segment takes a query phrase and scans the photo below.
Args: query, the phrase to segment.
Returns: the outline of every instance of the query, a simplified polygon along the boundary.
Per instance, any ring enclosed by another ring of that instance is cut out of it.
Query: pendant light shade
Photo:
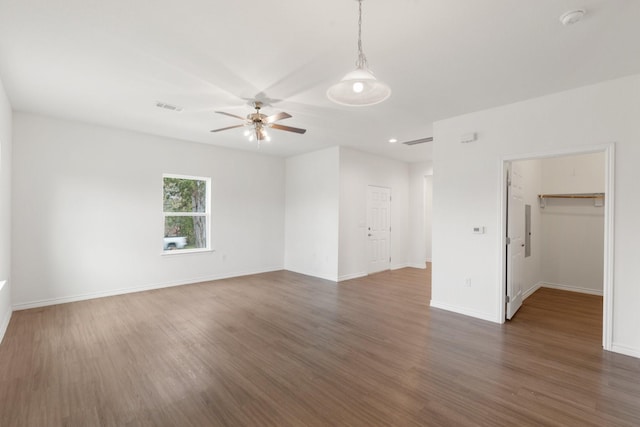
[[[390,96],[391,90],[387,85],[382,82],[378,81],[368,67],[367,61],[362,48],[362,39],[361,35],[362,27],[362,0],[358,0],[359,4],[358,39],[358,58],[356,62],[356,69],[346,74],[340,82],[330,87],[327,92],[327,97],[332,101],[338,104],[348,106],[368,106],[377,104],[384,101]]]
[[[377,80],[373,74],[368,70],[364,68],[359,68],[345,75],[340,82],[330,87],[327,92],[327,97],[332,101],[338,104],[349,106],[368,106],[377,104],[385,100],[390,96],[391,92],[390,88],[385,84]]]

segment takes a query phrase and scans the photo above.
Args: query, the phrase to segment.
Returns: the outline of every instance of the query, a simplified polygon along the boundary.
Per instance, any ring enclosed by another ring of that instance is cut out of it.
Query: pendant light
[[[358,0],[359,6],[358,37],[358,57],[356,63],[356,69],[345,75],[340,82],[330,87],[327,92],[327,97],[335,103],[347,106],[368,106],[377,104],[385,100],[390,96],[391,92],[390,88],[382,82],[378,81],[368,67],[367,60],[362,48],[362,0]]]

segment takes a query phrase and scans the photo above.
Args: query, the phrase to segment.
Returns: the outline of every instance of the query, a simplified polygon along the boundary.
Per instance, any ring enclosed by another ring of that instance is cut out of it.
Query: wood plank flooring
[[[498,325],[430,308],[430,270],[403,269],[338,284],[284,271],[15,312],[0,350],[0,426],[298,426],[302,425],[395,426],[425,425],[430,426],[640,426],[640,360],[601,351],[602,298],[542,288],[528,299],[512,322]]]

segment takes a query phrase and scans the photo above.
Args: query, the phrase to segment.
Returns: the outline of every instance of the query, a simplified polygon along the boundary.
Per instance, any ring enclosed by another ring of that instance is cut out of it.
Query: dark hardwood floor
[[[284,271],[15,312],[0,350],[0,426],[81,426],[334,425],[525,426],[529,425],[572,426],[640,426],[640,360],[601,350],[601,298],[543,288],[530,297],[512,322],[498,325],[430,308],[430,271],[404,268],[338,284]]]

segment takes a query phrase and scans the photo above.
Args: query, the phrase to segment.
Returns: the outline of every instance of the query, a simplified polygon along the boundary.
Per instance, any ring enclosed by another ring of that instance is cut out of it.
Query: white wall
[[[339,147],[334,147],[286,159],[286,213],[284,266],[288,270],[336,281],[338,277],[338,262],[339,170]]]
[[[637,275],[637,237],[640,233],[640,198],[638,192],[640,153],[640,75],[628,77],[437,122],[434,127],[434,208],[432,305],[500,322],[502,286],[501,256],[502,246],[500,227],[502,223],[501,203],[502,163],[505,158],[526,157],[536,153],[555,153],[564,150],[583,150],[615,141],[615,211],[613,307],[613,350],[640,357],[640,291]],[[477,131],[479,140],[470,144],[459,144],[460,135]],[[471,224],[487,225],[487,234],[473,236],[468,229]],[[465,275],[473,278],[472,287],[463,287]]]
[[[605,157],[603,153],[591,153],[582,155],[570,156],[562,156],[550,158],[546,158],[542,160],[542,191],[546,194],[594,193],[600,193],[605,191]]]
[[[433,175],[428,175],[424,177],[424,249],[425,251],[424,256],[425,262],[432,262],[432,225],[433,193]]]
[[[425,261],[431,261],[431,229],[432,185],[433,165],[430,160],[429,162],[409,163],[409,232],[408,241],[409,247],[408,258],[409,265],[416,268],[425,268]]]
[[[2,82],[0,80],[0,342],[1,342],[11,317],[11,294],[12,278],[10,265],[11,261],[11,185],[12,131],[12,109],[4,90]]]
[[[283,268],[284,226],[284,161],[277,158],[91,125],[59,120],[30,114],[16,113],[14,117],[13,174],[13,241],[12,290],[14,307],[20,308],[155,287],[193,282]],[[212,177],[212,241],[215,252],[169,255],[162,255],[163,220],[162,215],[162,173]]]
[[[543,281],[546,286],[601,295],[603,291],[604,258],[604,208],[594,206],[594,199],[546,199],[546,207],[542,209],[543,251]],[[594,193],[604,192],[605,178],[605,157],[603,153],[542,159],[542,193],[549,194]]]
[[[367,274],[366,244],[366,196],[367,186],[371,185],[390,188],[392,197],[391,208],[391,226],[390,249],[392,269],[408,266],[409,204],[409,167],[407,163],[377,156],[340,146],[340,167],[339,274],[340,281]]]

